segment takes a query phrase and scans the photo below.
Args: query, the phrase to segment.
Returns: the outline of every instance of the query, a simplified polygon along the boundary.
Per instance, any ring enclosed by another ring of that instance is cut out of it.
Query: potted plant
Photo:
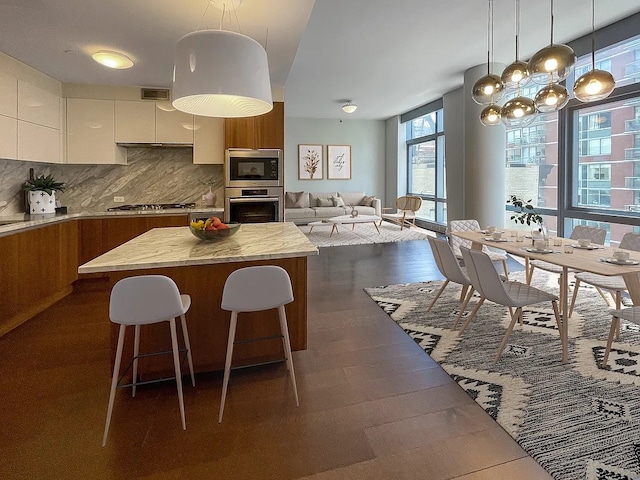
[[[532,233],[534,237],[541,237],[548,240],[548,233],[547,229],[544,225],[543,218],[535,209],[531,202],[533,201],[530,199],[525,202],[523,199],[514,195],[510,195],[506,203],[510,203],[518,210],[509,218],[516,222],[524,225],[526,223],[527,226],[535,225],[534,229]]]
[[[51,174],[47,175],[40,175],[32,179],[28,180],[23,184],[22,189],[28,191],[29,209],[29,214],[40,214],[55,213],[56,204],[55,193],[57,191],[63,192],[65,189],[65,183],[56,181]]]

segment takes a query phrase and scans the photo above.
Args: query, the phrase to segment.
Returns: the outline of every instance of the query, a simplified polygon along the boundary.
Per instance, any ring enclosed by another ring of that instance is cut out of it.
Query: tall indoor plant
[[[63,192],[65,189],[65,183],[56,181],[50,173],[49,175],[40,175],[32,179],[26,181],[23,185],[22,189],[28,191],[29,211],[30,214],[42,214],[55,213],[56,204],[55,191]]]

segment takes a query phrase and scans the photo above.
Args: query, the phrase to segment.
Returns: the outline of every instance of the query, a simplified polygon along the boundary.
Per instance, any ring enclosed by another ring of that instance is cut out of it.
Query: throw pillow
[[[365,196],[361,202],[360,205],[362,206],[366,206],[371,207],[375,198],[375,196]]]
[[[317,199],[318,203],[318,206],[321,207],[332,207],[333,205],[333,203],[331,199],[329,198],[319,198]]]
[[[345,207],[345,205],[344,200],[340,197],[336,196],[332,196],[332,206],[337,207]]]
[[[286,192],[285,197],[285,208],[309,208],[309,196],[307,192]]]

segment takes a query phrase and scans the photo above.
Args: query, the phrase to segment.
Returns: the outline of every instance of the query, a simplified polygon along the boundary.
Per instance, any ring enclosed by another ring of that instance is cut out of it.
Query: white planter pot
[[[55,197],[55,191],[50,195],[43,191],[29,191],[29,209],[31,215],[55,213],[56,204]]]

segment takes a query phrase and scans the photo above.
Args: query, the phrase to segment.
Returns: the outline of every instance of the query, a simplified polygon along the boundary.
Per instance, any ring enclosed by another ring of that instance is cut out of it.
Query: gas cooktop
[[[121,211],[144,210],[154,210],[177,209],[188,209],[195,208],[196,204],[192,202],[187,203],[169,203],[147,204],[122,205],[108,208],[107,211]]]

